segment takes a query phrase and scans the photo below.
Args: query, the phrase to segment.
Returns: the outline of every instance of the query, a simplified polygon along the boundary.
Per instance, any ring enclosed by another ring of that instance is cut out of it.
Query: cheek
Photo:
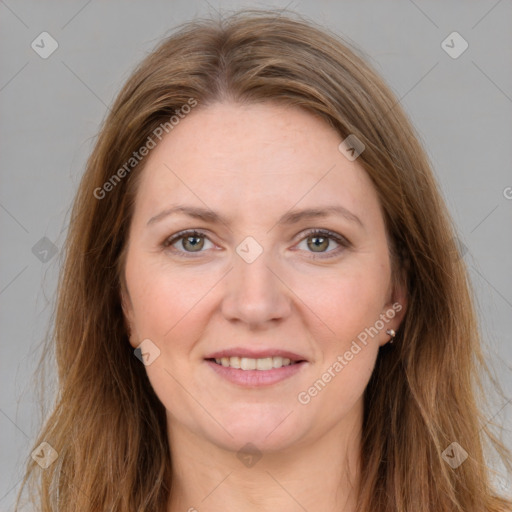
[[[389,279],[385,264],[379,264],[377,260],[366,263],[354,260],[351,264],[337,270],[309,276],[299,276],[292,288],[311,310],[310,316],[312,320],[324,334],[324,341],[332,341],[336,349],[341,351],[353,339],[366,328],[373,326],[378,319],[386,299]]]
[[[207,300],[207,293],[214,286],[216,281],[212,275],[196,275],[181,268],[162,267],[161,262],[157,265],[144,260],[144,255],[134,255],[127,259],[126,274],[134,315],[134,323],[139,339],[136,345],[145,339],[150,339],[158,348],[160,354],[152,363],[145,367],[149,380],[155,392],[168,411],[180,410],[181,415],[191,417],[198,412],[182,384],[187,383],[187,389],[191,387],[197,389],[198,383],[195,375],[191,373],[188,362],[196,342],[200,338],[204,327],[199,316],[203,310]]]
[[[181,267],[172,267],[164,265],[160,262],[153,264],[149,263],[143,256],[134,255],[131,259],[127,259],[126,276],[133,306],[135,326],[141,338],[149,338],[155,341],[161,348],[165,345],[164,341],[169,338],[178,340],[183,339],[182,333],[186,331],[189,339],[195,325],[191,320],[195,309],[200,309],[201,301],[215,284],[215,277],[212,273],[190,272]]]
[[[312,301],[307,301],[307,305],[315,314],[308,313],[311,323],[309,327],[318,348],[317,370],[302,390],[303,394],[298,398],[301,404],[309,403],[303,413],[313,414],[319,422],[328,425],[333,425],[352,410],[361,398],[372,374],[379,349],[378,339],[383,333],[372,330],[379,319],[384,301],[387,282],[383,274],[353,268],[349,273],[339,273],[334,279],[316,280],[315,292],[309,295]],[[306,285],[301,293],[306,293]]]
[[[354,355],[352,361],[346,361],[345,366],[335,358],[324,367],[324,373],[320,374],[317,379],[312,382],[310,386],[300,398],[303,402],[309,400],[304,409],[304,414],[312,414],[320,425],[334,425],[343,418],[348,417],[357,405],[361,403],[362,397],[373,371],[377,355],[377,351],[368,346],[362,348],[361,352]],[[334,361],[343,366],[342,370],[336,371]]]

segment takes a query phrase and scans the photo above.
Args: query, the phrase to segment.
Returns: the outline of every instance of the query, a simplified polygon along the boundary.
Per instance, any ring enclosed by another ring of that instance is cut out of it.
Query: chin
[[[305,433],[305,427],[304,422],[297,422],[297,417],[293,418],[294,414],[291,407],[287,410],[281,407],[270,410],[268,404],[257,407],[246,407],[243,412],[238,411],[230,415],[225,415],[217,418],[230,434],[221,429],[215,431],[222,434],[214,442],[228,450],[237,451],[249,442],[260,450],[269,452],[274,451],[284,450],[294,445]]]

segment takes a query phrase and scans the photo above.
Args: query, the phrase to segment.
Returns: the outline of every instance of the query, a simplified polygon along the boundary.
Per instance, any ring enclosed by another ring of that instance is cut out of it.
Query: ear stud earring
[[[391,338],[389,342],[389,343],[393,343],[394,339],[396,335],[396,333],[394,329],[389,329],[385,331]]]

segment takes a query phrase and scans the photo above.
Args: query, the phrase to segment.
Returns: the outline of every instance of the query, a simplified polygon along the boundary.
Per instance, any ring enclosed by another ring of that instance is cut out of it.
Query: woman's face
[[[314,441],[336,426],[357,427],[362,415],[362,395],[372,372],[379,347],[390,340],[387,329],[397,329],[406,308],[400,290],[392,297],[390,265],[384,222],[372,182],[362,167],[339,150],[341,138],[327,123],[300,109],[269,104],[242,106],[232,103],[218,103],[189,113],[150,153],[142,174],[130,230],[125,272],[128,294],[123,296],[123,308],[132,328],[131,346],[143,346],[147,374],[156,393],[166,409],[170,429],[183,429],[226,449],[238,449],[249,441],[261,450],[283,449]],[[282,368],[285,358],[301,362]]]

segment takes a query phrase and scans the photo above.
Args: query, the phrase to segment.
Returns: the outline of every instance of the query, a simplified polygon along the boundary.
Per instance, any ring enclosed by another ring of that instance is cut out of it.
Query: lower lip
[[[284,380],[296,374],[302,370],[307,363],[305,361],[279,368],[275,368],[270,370],[243,370],[229,367],[225,367],[207,359],[206,362],[217,374],[231,382],[246,387],[257,387],[271,385]]]

